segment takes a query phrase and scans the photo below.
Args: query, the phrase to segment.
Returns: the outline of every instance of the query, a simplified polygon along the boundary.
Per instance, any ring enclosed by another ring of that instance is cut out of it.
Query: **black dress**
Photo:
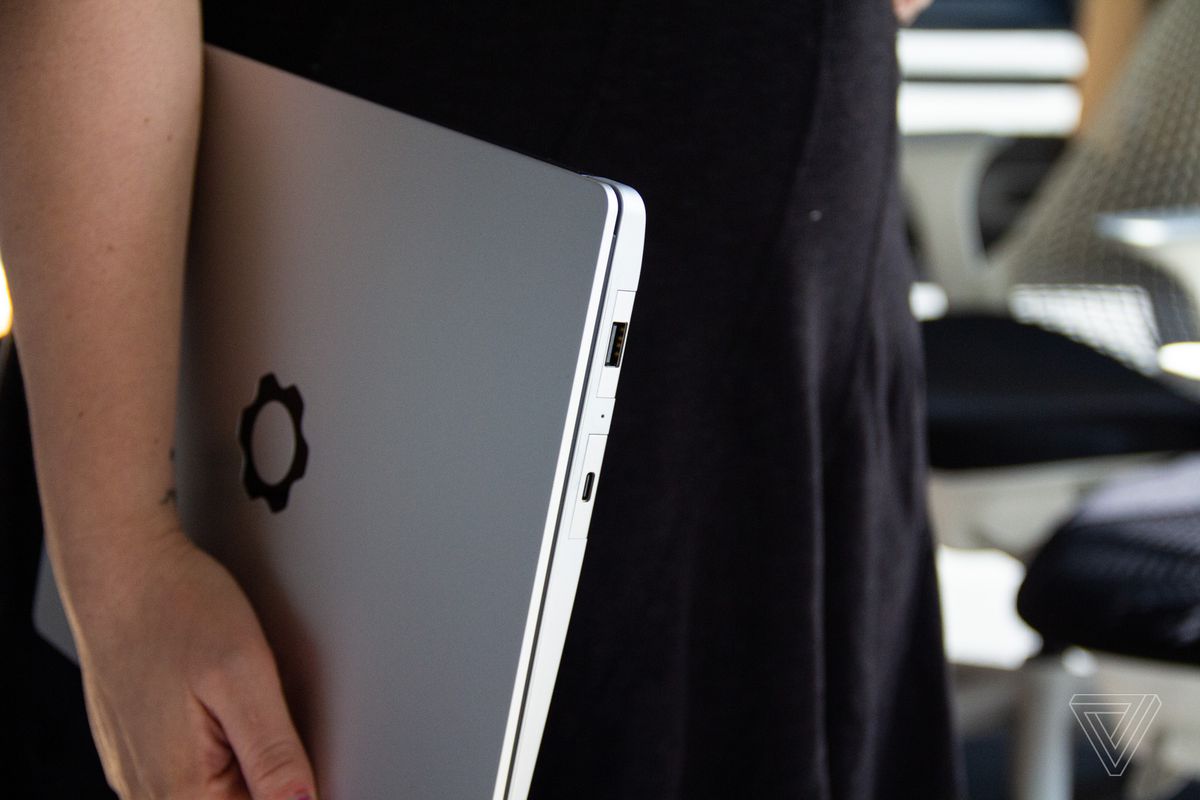
[[[917,329],[907,307],[910,269],[898,199],[896,167],[894,20],[889,0],[563,2],[538,6],[493,0],[299,9],[293,1],[210,0],[205,6],[208,40],[370,99],[572,169],[625,181],[643,195],[649,213],[644,268],[588,551],[535,779],[535,798],[948,798],[956,795],[957,760],[951,738],[936,586],[924,506],[923,378]]]

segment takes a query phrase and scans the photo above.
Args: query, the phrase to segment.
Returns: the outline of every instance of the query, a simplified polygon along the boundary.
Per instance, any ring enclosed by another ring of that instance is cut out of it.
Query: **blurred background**
[[[897,41],[902,73],[899,114],[910,235],[920,274],[910,299],[925,334],[929,396],[930,503],[936,537],[947,647],[971,800],[1200,798],[1200,509],[1200,455],[1200,401],[1200,0],[939,0]],[[0,265],[0,357],[10,342],[11,311]],[[1089,715],[1077,695],[1117,695],[1116,699]]]
[[[903,77],[899,112],[911,238],[921,274],[911,303],[924,328],[929,385],[930,502],[937,541],[946,641],[972,800],[1007,798],[1200,798],[1200,591],[1200,463],[1187,453],[1200,449],[1200,350],[1197,316],[1200,288],[1200,1],[1185,0],[939,0],[898,42]],[[1087,714],[1083,694],[1121,695],[1097,714]]]

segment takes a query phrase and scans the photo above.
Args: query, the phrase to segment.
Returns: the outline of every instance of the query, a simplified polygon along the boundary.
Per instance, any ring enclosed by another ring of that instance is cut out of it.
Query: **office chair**
[[[1022,557],[1030,555],[1087,490],[1120,470],[1173,453],[1200,449],[1200,393],[1195,382],[1178,380],[1160,370],[1157,351],[1166,343],[1200,338],[1195,310],[1200,299],[1180,277],[1097,230],[1097,215],[1131,210],[1200,206],[1200,83],[1192,78],[1200,72],[1200,3],[1166,0],[1149,24],[1117,90],[1090,130],[1072,143],[1012,231],[995,248],[974,280],[980,288],[965,303],[951,294],[952,316],[924,323],[929,391],[930,458],[937,475],[930,500],[944,542],[968,547],[993,546]]]
[[[1101,223],[1112,214],[1150,208],[1147,218],[1176,216],[1156,210],[1200,207],[1200,50],[1200,2],[1165,0],[1155,12],[1114,95],[1092,128],[1071,145],[1018,225],[992,253],[987,280],[997,293],[967,313],[926,324],[932,462],[950,482],[963,473],[997,485],[1012,480],[1007,516],[994,514],[991,524],[965,520],[951,535],[972,545],[991,544],[1029,559],[1052,530],[1055,534],[1032,560],[1019,605],[1024,617],[1046,637],[1046,652],[1023,668],[1025,691],[1016,749],[1015,790],[1019,799],[1065,800],[1071,793],[1071,737],[1077,726],[1067,702],[1074,691],[1160,692],[1164,709],[1153,739],[1139,750],[1129,791],[1141,799],[1163,797],[1187,775],[1200,775],[1200,718],[1167,710],[1200,706],[1200,671],[1178,662],[1197,663],[1186,632],[1200,620],[1193,542],[1200,511],[1164,515],[1145,488],[1159,481],[1167,498],[1189,482],[1167,480],[1185,468],[1173,464],[1114,478],[1137,463],[1164,461],[1177,452],[1200,450],[1200,401],[1196,383],[1167,376],[1159,366],[1160,347],[1199,339],[1196,287],[1174,241],[1140,242]],[[1096,668],[1087,682],[1063,668],[1060,650],[1069,644],[1093,648]],[[1135,480],[1145,505],[1116,512],[1108,500]],[[1076,511],[1078,496],[1103,485]]]

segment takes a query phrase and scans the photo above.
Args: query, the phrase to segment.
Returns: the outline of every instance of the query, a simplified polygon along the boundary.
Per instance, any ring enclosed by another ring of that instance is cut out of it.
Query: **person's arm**
[[[246,797],[294,800],[314,792],[311,771],[286,709],[270,652],[251,608],[230,576],[182,536],[174,503],[172,450],[183,266],[199,117],[202,64],[199,10],[197,0],[0,0],[0,244],[14,302],[14,331],[25,375],[48,547],[78,646],[92,728],[109,781],[125,797]]]

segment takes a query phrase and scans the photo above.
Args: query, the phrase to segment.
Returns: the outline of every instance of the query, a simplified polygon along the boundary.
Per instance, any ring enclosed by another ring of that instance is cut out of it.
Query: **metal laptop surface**
[[[254,602],[274,648],[297,723],[312,754],[325,798],[521,798],[528,791],[578,577],[640,264],[644,213],[635,192],[574,174],[431,125],[211,47],[186,295],[177,459],[179,505],[190,533],[232,570]],[[50,587],[39,603],[39,626],[64,645],[61,620]]]

